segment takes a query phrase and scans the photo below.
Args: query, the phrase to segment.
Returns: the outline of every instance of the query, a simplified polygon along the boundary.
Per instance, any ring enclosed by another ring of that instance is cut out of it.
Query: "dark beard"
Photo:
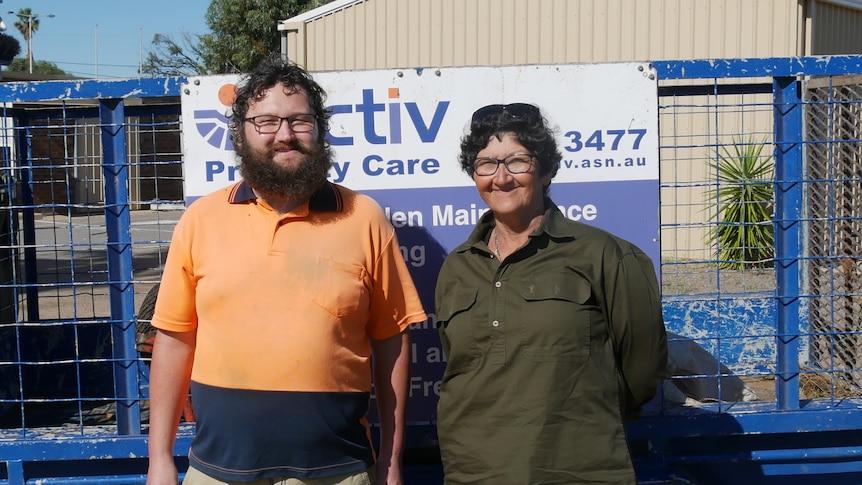
[[[279,165],[273,161],[274,147],[270,146],[265,152],[259,152],[238,146],[235,150],[240,161],[239,166],[240,172],[244,180],[256,190],[265,194],[271,194],[285,197],[295,200],[305,200],[325,183],[331,164],[331,148],[327,146],[316,145],[309,150],[297,144],[290,147],[302,152],[302,158],[299,164],[294,168],[287,168]]]

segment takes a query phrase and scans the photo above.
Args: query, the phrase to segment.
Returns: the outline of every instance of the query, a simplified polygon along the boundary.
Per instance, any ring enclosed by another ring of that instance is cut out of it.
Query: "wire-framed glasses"
[[[285,117],[281,117],[273,115],[261,115],[245,118],[244,121],[251,122],[254,126],[257,132],[261,134],[272,134],[278,132],[285,120],[293,133],[306,133],[314,130],[316,123],[316,116],[313,114],[296,114]]]
[[[494,175],[497,171],[500,164],[503,164],[510,173],[515,174],[525,173],[529,171],[534,164],[534,155],[526,153],[519,153],[510,155],[502,159],[498,159],[493,157],[478,157],[474,162],[474,174],[481,176],[487,176]]]

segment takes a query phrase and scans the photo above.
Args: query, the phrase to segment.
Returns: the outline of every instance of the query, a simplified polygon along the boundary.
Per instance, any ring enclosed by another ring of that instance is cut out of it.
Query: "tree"
[[[71,74],[60,68],[53,62],[41,60],[33,60],[33,74],[49,75],[72,76]],[[26,58],[18,57],[11,62],[6,70],[10,72],[29,72],[29,60]]]
[[[32,35],[39,29],[39,21],[38,16],[34,18],[31,8],[21,8],[17,14],[18,19],[14,24],[15,28],[21,33],[28,45],[28,49],[26,57],[30,58],[32,54],[29,49],[32,49]]]
[[[6,71],[13,72],[29,72],[29,58],[16,57],[21,51],[20,41],[6,34],[0,33],[0,65],[7,65]],[[33,66],[33,74],[40,74],[61,75],[70,76],[70,74],[59,68],[55,63],[47,61],[34,61]]]
[[[204,75],[209,73],[201,60],[202,56],[193,36],[185,31],[179,44],[168,35],[156,34],[151,42],[152,48],[148,50],[146,59],[142,67],[142,74],[160,77],[166,77],[196,75]]]
[[[21,49],[20,42],[12,36],[0,33],[0,66],[5,65],[9,65],[18,54],[20,54]]]
[[[154,38],[143,68],[143,74],[162,76],[218,74],[250,71],[260,60],[269,55],[280,51],[280,34],[277,29],[277,21],[286,19],[324,4],[326,0],[212,0],[206,14],[206,20],[211,32],[195,38],[185,33],[179,43],[167,35],[157,34]]]
[[[206,19],[211,32],[200,37],[201,50],[204,63],[212,73],[225,73],[246,72],[250,70],[265,57],[280,50],[280,34],[277,29],[277,20],[289,18],[317,5],[318,1],[300,0],[212,0],[206,15]]]

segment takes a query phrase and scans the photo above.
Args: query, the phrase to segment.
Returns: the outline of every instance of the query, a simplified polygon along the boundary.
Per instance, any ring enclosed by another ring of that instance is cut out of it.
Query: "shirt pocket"
[[[444,375],[444,380],[448,377],[478,367],[479,353],[473,332],[473,322],[477,299],[477,293],[476,289],[469,289],[448,295],[442,299],[442,308],[438,311],[436,324],[441,335],[441,339],[448,343],[447,363]]]
[[[590,328],[594,321],[600,314],[600,309],[593,303],[591,284],[579,274],[567,273],[559,273],[539,276],[525,282],[520,291],[522,299],[520,320],[522,350],[532,360],[538,362],[585,362],[590,356]]]
[[[317,273],[313,279],[312,300],[315,304],[337,318],[341,318],[355,313],[368,305],[368,289],[365,281],[367,272],[363,266],[327,258],[320,258],[317,262]]]

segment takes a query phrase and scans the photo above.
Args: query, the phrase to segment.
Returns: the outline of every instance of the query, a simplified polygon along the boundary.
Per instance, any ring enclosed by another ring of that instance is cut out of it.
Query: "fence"
[[[670,335],[672,377],[664,384],[662,394],[628,430],[640,480],[645,482],[750,483],[862,483],[862,402],[860,398],[862,294],[860,251],[862,57],[656,62],[660,106],[662,283],[665,318]],[[183,199],[180,100],[183,78],[107,82],[53,82],[0,85],[5,151],[0,163],[0,425],[0,484],[45,483],[143,483],[146,468],[147,358],[136,349],[137,327],[146,327],[146,296],[155,285]],[[439,483],[431,426],[410,428],[407,483]],[[177,461],[183,469],[193,429],[184,423],[176,446]]]
[[[650,442],[647,461],[683,471],[699,483],[860,483],[859,453],[860,392],[859,381],[860,291],[855,279],[859,248],[860,199],[853,196],[859,191],[860,115],[859,57],[785,59],[760,59],[655,63],[660,79],[698,80],[690,83],[662,83],[660,88],[662,179],[662,277],[665,320],[674,337],[669,343],[674,374],[666,391],[687,390],[681,401],[696,396],[699,402],[677,407],[668,404],[668,392],[662,410],[630,425],[631,436]],[[701,237],[707,250],[692,250],[691,240]]]
[[[143,483],[146,466],[146,445],[143,425],[146,421],[146,361],[136,352],[136,312],[149,289],[158,282],[173,225],[180,212],[154,210],[182,202],[179,92],[181,79],[152,79],[125,82],[37,83],[5,86],[3,138],[9,148],[0,172],[6,197],[0,210],[6,231],[1,235],[5,277],[0,286],[4,319],[0,324],[0,451],[0,483],[18,484],[38,479],[52,483]],[[188,446],[188,429],[177,446]],[[77,93],[69,99],[66,89]]]

